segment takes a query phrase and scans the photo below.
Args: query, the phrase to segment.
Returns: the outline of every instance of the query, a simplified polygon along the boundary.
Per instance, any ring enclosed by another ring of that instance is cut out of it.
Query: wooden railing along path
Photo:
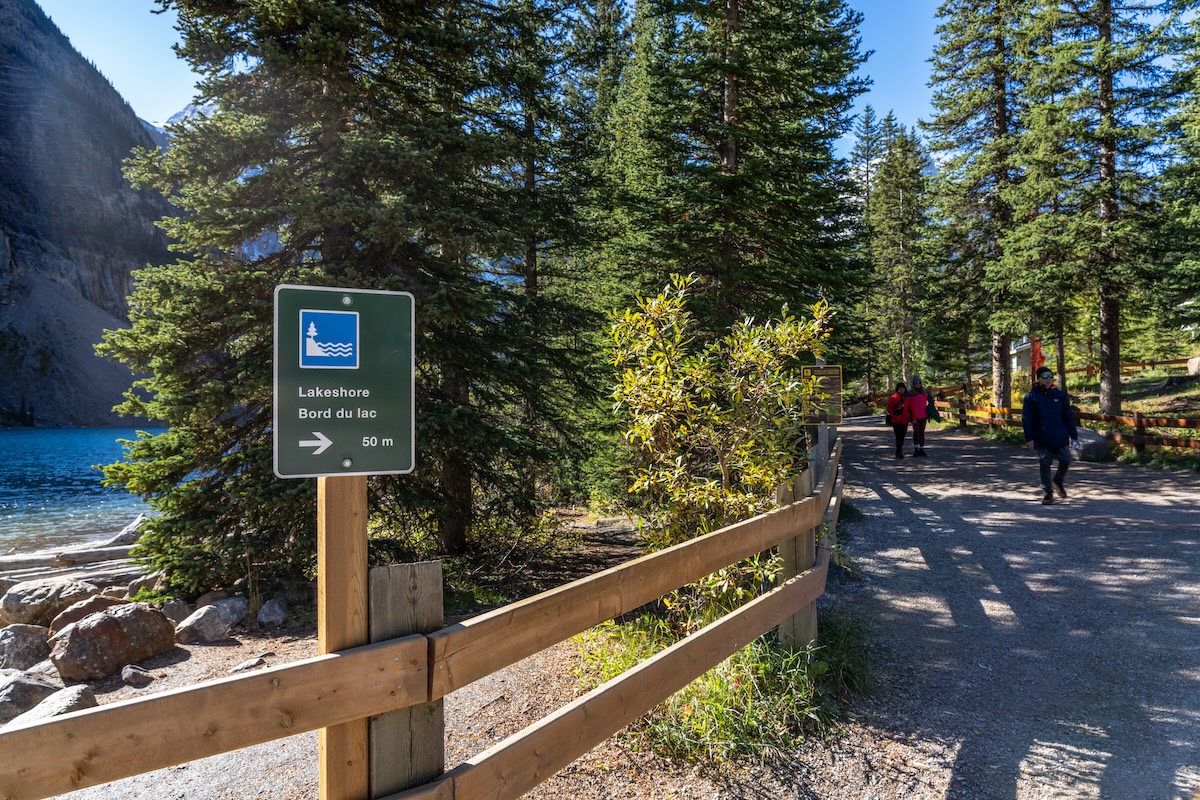
[[[1182,368],[1186,369],[1192,358],[1184,358],[1121,363],[1120,368],[1120,375],[1132,375],[1147,369],[1170,368]],[[952,397],[966,391],[966,386],[962,383],[930,388],[930,392],[945,398]],[[1090,379],[1094,378],[1099,375],[1100,369],[1095,363],[1085,366],[1068,368],[1064,371],[1068,374],[1083,373]],[[969,384],[976,391],[985,389],[992,384],[990,374]],[[878,403],[880,398],[886,399],[886,393],[872,401]]]
[[[127,700],[0,732],[0,800],[34,800],[305,732],[406,710],[435,721],[423,730],[440,732],[440,697],[756,553],[814,537],[821,526],[836,526],[841,494],[839,439],[812,494],[770,512],[450,626],[137,699]],[[465,800],[517,798],[548,778],[757,637],[810,608],[824,591],[829,549],[821,547],[813,563],[803,564],[773,589],[510,738],[439,776],[443,763],[402,791],[372,776],[370,797],[397,800]],[[432,593],[440,616],[440,565],[435,579],[423,584],[419,573],[405,573],[407,583],[376,593],[377,572],[428,565],[396,565],[371,571],[372,616],[377,601],[389,606],[402,594],[415,603]],[[372,742],[372,759],[404,761],[423,748],[440,758],[442,744],[401,736]],[[399,742],[381,751],[380,741]],[[793,551],[814,552],[803,543]]]
[[[1146,428],[1200,429],[1200,419],[1148,417],[1137,412],[1131,417],[1088,413],[1075,410],[1076,424],[1086,420],[1130,427],[1134,429],[1133,433],[1091,428],[1099,435],[1108,439],[1132,445],[1137,452],[1142,452],[1147,444],[1180,448],[1200,449],[1200,440],[1188,437],[1173,437],[1148,434]],[[959,420],[960,426],[965,426],[968,421],[996,427],[1021,427],[1021,407],[1011,408],[966,405],[964,399],[960,397],[956,402],[936,402],[937,407],[952,412]]]

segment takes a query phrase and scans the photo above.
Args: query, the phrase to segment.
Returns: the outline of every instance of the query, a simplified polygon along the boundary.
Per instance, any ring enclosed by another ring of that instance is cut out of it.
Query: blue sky
[[[159,124],[185,107],[192,99],[194,78],[184,63],[176,58],[170,46],[176,41],[173,15],[150,13],[157,6],[150,0],[37,0],[43,10],[65,34],[80,53],[94,63],[143,119]],[[899,123],[907,127],[930,115],[927,60],[934,40],[934,14],[940,0],[849,0],[849,5],[865,15],[861,30],[863,49],[876,51],[865,69],[875,82],[872,90],[861,102],[872,104],[880,117],[893,110]]]

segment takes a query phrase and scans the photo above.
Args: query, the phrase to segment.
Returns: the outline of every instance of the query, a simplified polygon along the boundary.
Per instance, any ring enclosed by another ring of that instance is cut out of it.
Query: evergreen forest
[[[862,17],[842,0],[632,0],[495,0],[491,2],[158,0],[178,13],[182,56],[202,78],[197,99],[209,112],[172,126],[170,149],[134,152],[126,173],[135,186],[162,191],[180,212],[162,221],[178,258],[137,272],[129,329],[109,331],[99,350],[140,375],[121,408],[169,429],[131,442],[126,460],[106,467],[106,479],[148,499],[158,512],[139,550],[181,590],[200,590],[262,575],[302,577],[314,568],[315,481],[277,479],[272,472],[272,293],[279,283],[408,291],[416,300],[416,470],[370,480],[372,548],[389,561],[508,552],[547,533],[547,510],[565,504],[663,505],[671,494],[637,494],[639,467],[667,436],[630,435],[675,419],[679,457],[654,464],[691,464],[708,489],[766,474],[748,461],[733,470],[712,442],[682,435],[699,408],[760,427],[725,427],[750,440],[782,429],[763,404],[797,396],[791,368],[819,357],[843,368],[847,396],[869,396],[918,371],[928,385],[990,379],[994,405],[1009,406],[1015,387],[1008,356],[1014,338],[1040,335],[1059,367],[1099,364],[1103,413],[1121,411],[1120,362],[1196,354],[1200,304],[1200,29],[1196,0],[944,0],[930,66],[935,112],[915,130],[860,102],[870,87],[870,61],[857,36]],[[742,351],[750,366],[716,388],[687,395]],[[742,413],[749,392],[740,381],[773,380],[786,389]],[[786,360],[753,348],[789,336]],[[635,387],[643,404],[633,422],[629,397]],[[690,346],[696,371],[676,370]],[[771,438],[776,459],[796,447]]]

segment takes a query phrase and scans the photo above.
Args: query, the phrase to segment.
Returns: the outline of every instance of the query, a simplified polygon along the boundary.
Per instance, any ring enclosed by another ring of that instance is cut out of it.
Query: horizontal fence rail
[[[0,800],[34,800],[290,736],[437,700],[450,692],[736,562],[795,537],[800,530],[836,525],[841,495],[839,439],[814,496],[437,631],[402,637],[136,699],[126,700],[0,731]],[[824,593],[829,554],[823,545],[817,564],[739,609],[426,786],[391,797],[462,800],[517,797],[573,761],[704,672]]]
[[[515,800],[558,772],[749,643],[782,622],[796,610],[816,600],[824,592],[830,549],[824,545],[814,566],[590,692],[559,710],[456,767],[438,780],[421,787],[389,796],[386,800]],[[825,519],[830,531],[835,530],[840,500],[834,500]],[[833,495],[840,499],[842,484],[839,480]]]
[[[1148,444],[1187,449],[1200,449],[1200,440],[1188,437],[1172,437],[1146,433],[1146,428],[1200,429],[1200,419],[1188,418],[1147,417],[1137,413],[1132,417],[1098,414],[1075,410],[1076,422],[1091,421],[1133,427],[1136,431],[1132,433],[1091,428],[1097,434],[1108,439],[1132,445],[1139,452]],[[966,406],[960,402],[956,403],[937,401],[936,406],[941,409],[957,413],[960,419],[996,426],[1021,427],[1021,408],[999,408],[987,406]]]
[[[820,526],[833,491],[835,471],[842,451],[839,440],[831,460],[832,468],[814,496],[635,560],[430,634],[432,673],[431,698],[437,698],[607,620],[633,610],[674,590],[795,536],[796,530]]]
[[[1166,368],[1186,368],[1193,358],[1185,357],[1181,358],[1124,363],[1120,365],[1120,374],[1129,375],[1149,369]],[[943,398],[952,397],[964,392],[967,388],[961,383],[935,387],[927,387],[930,393]],[[1064,369],[1067,374],[1084,373],[1090,378],[1100,374],[1100,367],[1095,364]],[[990,374],[970,381],[968,385],[975,391],[985,390],[993,384]],[[891,390],[869,397],[868,401],[874,404],[886,400]]]
[[[420,703],[428,699],[428,645],[423,636],[416,635],[307,659],[276,667],[71,713],[32,725],[0,730],[0,800],[23,800],[46,797]]]

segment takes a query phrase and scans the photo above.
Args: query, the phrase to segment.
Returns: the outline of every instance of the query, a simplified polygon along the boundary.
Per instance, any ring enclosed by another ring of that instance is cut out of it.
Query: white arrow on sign
[[[313,432],[313,435],[317,437],[315,440],[299,441],[299,447],[313,447],[318,448],[311,454],[318,455],[324,452],[333,442],[321,432]]]

